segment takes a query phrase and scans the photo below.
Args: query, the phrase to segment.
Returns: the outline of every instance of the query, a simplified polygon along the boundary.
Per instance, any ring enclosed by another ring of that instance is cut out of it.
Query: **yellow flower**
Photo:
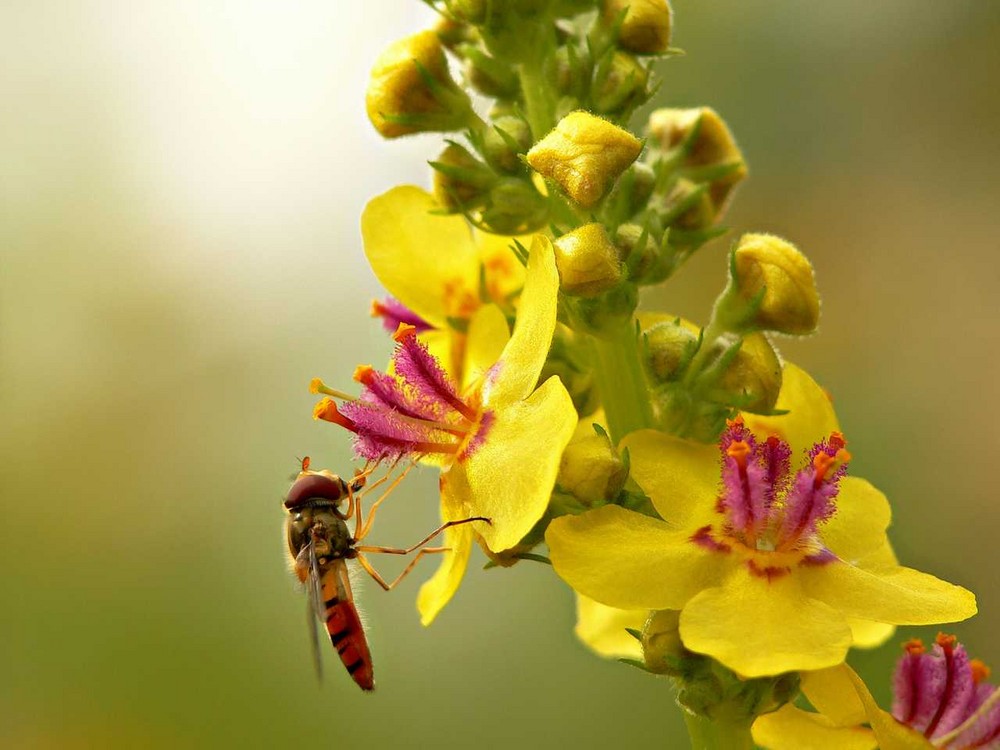
[[[313,415],[355,432],[355,454],[372,462],[430,458],[443,467],[440,482],[443,521],[483,517],[491,520],[447,528],[442,567],[421,589],[417,603],[424,623],[428,625],[456,591],[466,568],[473,541],[478,534],[490,550],[498,553],[516,546],[544,514],[556,479],[562,453],[576,428],[577,417],[570,396],[557,376],[536,387],[556,324],[558,278],[551,241],[538,235],[532,243],[515,326],[507,341],[507,321],[495,305],[481,306],[469,323],[466,372],[471,384],[460,388],[417,337],[413,326],[402,324],[397,332],[391,375],[360,366],[355,377],[365,388],[360,398],[352,399],[314,380],[313,390],[347,402],[339,408],[332,397],[319,401]]]
[[[507,307],[524,284],[524,269],[510,249],[511,238],[471,230],[463,216],[432,213],[439,209],[432,195],[415,186],[397,186],[370,201],[362,214],[361,225],[365,252],[374,273],[387,291],[407,309],[427,323],[421,337],[457,380],[464,383],[466,330],[473,316],[485,304],[479,287],[482,278],[487,302],[494,302]],[[393,331],[399,322],[414,322],[394,312],[390,305],[376,303],[373,312],[383,317]]]
[[[621,445],[630,451],[633,478],[650,498],[662,521],[612,505],[552,521],[546,536],[555,569],[577,592],[619,609],[680,609],[680,633],[686,648],[710,656],[739,673],[751,677],[830,667],[843,661],[849,646],[881,643],[892,631],[892,625],[936,623],[966,619],[976,613],[975,597],[966,590],[898,564],[886,536],[891,514],[885,496],[864,480],[844,476],[849,458],[828,397],[807,374],[792,365],[786,365],[777,408],[791,412],[779,417],[750,416],[730,424],[718,449],[647,430],[628,435]],[[809,456],[804,469],[790,475],[792,451]]]

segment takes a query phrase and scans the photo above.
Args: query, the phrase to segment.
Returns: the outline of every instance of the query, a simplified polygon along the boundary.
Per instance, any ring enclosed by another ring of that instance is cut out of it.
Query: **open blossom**
[[[790,750],[808,746],[819,750],[848,748],[894,750],[933,750],[937,748],[964,750],[1000,748],[1000,693],[995,685],[989,683],[990,669],[977,659],[970,659],[965,649],[953,636],[940,633],[929,649],[916,638],[905,643],[893,677],[893,698],[891,714],[878,706],[863,681],[846,665],[803,676],[803,689],[818,711],[810,712],[791,706],[757,720],[754,729],[754,740],[770,750]]]
[[[455,592],[463,575],[476,533],[494,553],[514,547],[544,514],[557,475],[561,455],[576,426],[576,415],[570,396],[557,376],[536,387],[555,327],[558,279],[551,242],[539,235],[531,245],[524,288],[513,333],[508,336],[506,320],[495,306],[483,306],[470,321],[465,384],[458,384],[418,338],[415,327],[402,323],[395,335],[396,344],[390,375],[365,366],[357,368],[354,378],[364,386],[361,396],[355,400],[314,380],[312,390],[329,395],[316,405],[314,417],[338,424],[355,433],[355,453],[370,461],[424,460],[441,466],[442,520],[449,521],[477,516],[489,518],[491,523],[464,524],[445,531],[448,548],[438,572],[422,589],[417,603],[425,623],[429,623]]]
[[[509,308],[511,300],[524,285],[524,270],[510,249],[511,238],[473,230],[462,216],[435,213],[439,208],[431,194],[416,186],[396,186],[370,201],[362,214],[361,225],[365,252],[374,273],[393,298],[373,303],[372,315],[382,318],[388,330],[394,331],[400,322],[414,325],[432,351],[450,373],[460,376],[463,367],[467,328],[475,313],[490,302]]]
[[[628,435],[621,443],[631,454],[632,476],[650,498],[662,520],[611,505],[553,521],[546,536],[557,573],[583,595],[618,609],[679,609],[681,637],[686,649],[712,657],[747,677],[829,667],[842,662],[852,643],[875,644],[891,633],[892,625],[936,623],[966,619],[976,612],[974,596],[966,590],[898,564],[886,536],[891,514],[885,497],[866,481],[846,476],[850,456],[826,394],[800,369],[786,364],[778,408],[789,410],[788,416],[738,419],[729,425],[716,449],[647,430]]]

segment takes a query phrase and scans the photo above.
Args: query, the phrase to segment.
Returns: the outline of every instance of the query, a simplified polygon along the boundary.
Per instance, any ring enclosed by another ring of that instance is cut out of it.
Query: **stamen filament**
[[[953,741],[961,734],[972,727],[1000,702],[1000,689],[997,689],[988,697],[972,715],[956,728],[950,732],[931,741],[937,747],[944,747]]]

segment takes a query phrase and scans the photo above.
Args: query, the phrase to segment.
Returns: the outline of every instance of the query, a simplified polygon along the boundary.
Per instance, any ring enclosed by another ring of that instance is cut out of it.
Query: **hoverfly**
[[[327,470],[309,471],[309,457],[301,460],[302,469],[294,481],[284,502],[287,511],[286,536],[294,572],[307,591],[309,600],[309,617],[317,674],[321,673],[317,622],[324,625],[331,641],[347,671],[362,690],[369,691],[374,687],[372,661],[366,637],[353,599],[346,561],[354,559],[386,591],[391,590],[408,574],[423,555],[448,551],[449,547],[425,547],[428,543],[448,527],[475,521],[491,522],[488,518],[474,517],[444,523],[421,541],[408,548],[380,547],[359,544],[370,532],[376,510],[408,473],[409,465],[374,502],[365,518],[361,506],[363,497],[388,480],[394,466],[381,478],[365,488],[373,468],[358,472],[350,483]],[[366,558],[365,553],[405,555],[416,551],[416,555],[392,583],[387,583]],[[353,518],[355,522],[352,535],[346,522]]]

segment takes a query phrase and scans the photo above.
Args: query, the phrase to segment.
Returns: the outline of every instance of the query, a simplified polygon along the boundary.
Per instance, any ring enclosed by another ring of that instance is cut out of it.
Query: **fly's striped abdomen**
[[[345,667],[356,683],[364,690],[372,690],[374,686],[372,662],[366,638],[356,608],[353,603],[347,578],[346,566],[342,565],[329,568],[323,575],[322,590],[324,600],[326,628],[332,643]]]

